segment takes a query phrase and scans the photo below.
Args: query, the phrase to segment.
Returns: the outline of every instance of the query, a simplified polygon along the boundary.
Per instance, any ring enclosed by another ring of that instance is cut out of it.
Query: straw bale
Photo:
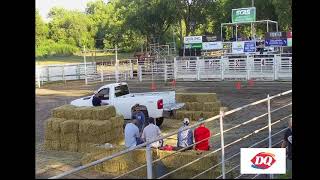
[[[204,102],[203,105],[203,111],[219,111],[221,104],[220,106],[220,102]]]
[[[109,142],[106,139],[107,135],[105,134],[98,134],[94,135],[85,133],[79,133],[79,142],[84,143],[91,142],[89,143],[101,144]]]
[[[64,134],[60,133],[60,139],[61,143],[78,143],[79,141],[78,133],[76,132],[74,133],[68,133]]]
[[[45,138],[43,139],[48,140],[54,140],[59,141],[60,139],[60,133],[56,131],[54,131],[50,128],[46,128],[44,134]]]
[[[103,163],[102,162],[102,167],[100,166],[95,167],[95,171],[96,170],[104,172],[116,174],[120,174],[126,172],[142,165],[142,163],[145,163],[145,151],[146,150],[142,149],[140,150],[136,150],[132,152],[125,154],[110,160]],[[112,148],[106,148],[101,151],[97,151],[92,153],[89,153],[84,156],[81,161],[83,165],[102,158],[108,156],[126,149],[126,147],[122,146],[116,146]],[[141,177],[146,175],[146,170],[141,170],[143,171],[136,172],[133,174]]]
[[[190,111],[184,110],[180,110],[176,112],[175,119],[180,119],[182,120],[184,118],[188,118],[192,121],[196,121],[201,117],[201,113],[203,114],[203,118],[207,119],[208,118],[212,117],[220,113],[219,112],[219,111],[206,112],[200,111]]]
[[[79,133],[82,134],[98,135],[106,133],[110,131],[111,129],[111,123],[110,121],[106,121],[90,120],[83,120],[79,122]]]
[[[177,93],[176,96],[176,101],[181,102],[213,102],[217,101],[217,98],[215,93]]]
[[[67,142],[61,141],[61,145],[60,150],[65,151],[67,151],[78,152],[78,148],[79,144],[77,143]]]
[[[79,120],[92,119],[93,119],[93,113],[94,107],[77,107],[75,110],[78,118]]]
[[[60,150],[60,141],[49,140],[45,140],[44,143],[44,149],[49,150]]]
[[[75,109],[76,106],[75,106],[68,104],[66,105],[64,105],[53,109],[52,112],[52,117],[61,118],[66,118],[66,115],[68,115],[68,113],[74,109]]]
[[[86,142],[85,143],[79,142],[78,147],[78,151],[81,152],[96,152],[102,148],[100,148],[96,147],[98,146],[98,144]]]
[[[66,121],[66,119],[58,118],[50,118],[52,122],[51,121],[52,126],[52,130],[56,132],[61,132],[61,123],[64,121]]]
[[[77,120],[67,120],[62,122],[61,123],[61,133],[64,134],[73,133],[77,133],[79,130],[79,121]]]
[[[201,152],[201,155],[198,151],[192,150],[188,150],[190,151],[181,152],[163,159],[162,161],[164,165],[168,168],[177,169],[175,168],[180,167],[204,155],[210,152],[211,151]],[[198,171],[202,171],[207,169],[217,163],[217,158],[215,154],[211,154],[204,158],[203,158],[197,162],[194,163],[186,167],[185,166],[185,170],[191,171],[193,170]],[[174,153],[174,151],[165,151],[159,150],[159,158],[161,158],[170,154]]]
[[[111,118],[112,117],[116,116],[116,110],[114,106],[100,106],[92,108],[92,119],[97,120],[106,120]]]
[[[116,115],[115,117],[111,117],[109,120],[111,123],[111,127],[114,128],[119,128],[121,127],[122,129],[124,122],[124,116],[120,115]]]

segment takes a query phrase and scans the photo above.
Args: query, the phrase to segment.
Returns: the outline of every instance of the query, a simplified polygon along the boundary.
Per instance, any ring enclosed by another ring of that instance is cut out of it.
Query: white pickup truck
[[[100,98],[103,104],[113,105],[115,107],[118,114],[123,115],[126,120],[131,119],[132,115],[132,107],[137,104],[143,107],[147,110],[147,116],[155,118],[158,126],[162,125],[163,118],[172,115],[173,111],[182,108],[184,105],[184,103],[176,103],[175,98],[175,91],[156,92],[136,93],[130,93],[127,83],[121,82],[123,83],[114,83],[102,86],[95,93],[100,93]],[[80,106],[93,106],[92,101],[93,95],[77,99],[71,102],[71,105]]]

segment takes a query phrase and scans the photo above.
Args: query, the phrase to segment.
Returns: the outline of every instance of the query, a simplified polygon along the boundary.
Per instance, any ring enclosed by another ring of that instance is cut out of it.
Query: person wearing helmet
[[[184,150],[189,150],[193,148],[193,146],[191,146],[193,143],[193,133],[191,129],[183,130],[184,128],[188,127],[190,122],[188,118],[184,118],[183,122],[183,126],[179,128],[179,130],[177,136],[177,147],[178,149],[185,148],[186,148],[186,149]]]

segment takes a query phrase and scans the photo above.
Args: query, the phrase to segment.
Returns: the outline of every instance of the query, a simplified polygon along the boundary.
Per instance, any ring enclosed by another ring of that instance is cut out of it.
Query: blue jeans
[[[135,145],[138,145],[144,143],[144,141],[140,138],[136,138],[136,140],[137,144]]]

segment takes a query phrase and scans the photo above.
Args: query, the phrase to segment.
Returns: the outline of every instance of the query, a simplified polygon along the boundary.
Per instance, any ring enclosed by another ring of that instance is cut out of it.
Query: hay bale
[[[79,142],[78,145],[78,152],[95,152],[99,150],[101,148],[96,147],[98,146],[98,144],[86,142],[85,143]]]
[[[203,111],[219,111],[221,104],[220,106],[220,102],[204,102],[203,105]]]
[[[71,111],[77,107],[69,104],[67,104],[62,106],[61,106],[53,109],[52,112],[52,117],[59,118],[66,118],[67,115],[68,117],[68,113],[71,112],[73,112]]]
[[[119,128],[121,127],[122,129],[124,122],[124,116],[120,115],[116,115],[115,117],[111,117],[109,120],[111,123],[111,128]]]
[[[60,132],[54,131],[52,129],[48,128],[46,128],[44,133],[44,137],[46,137],[43,139],[52,141],[54,140],[57,141],[60,141]]]
[[[61,145],[60,147],[60,141],[49,140],[45,140],[44,143],[44,149],[49,150],[60,150]]]
[[[176,101],[179,102],[214,102],[218,100],[215,93],[177,93],[176,96]]]
[[[64,121],[66,121],[66,119],[58,118],[50,118],[52,122],[51,121],[52,129],[53,131],[57,132],[61,132],[61,123]]]
[[[116,116],[116,110],[114,106],[100,106],[92,108],[92,118],[90,119],[97,120],[107,120],[111,118],[112,117]]]
[[[162,160],[163,164],[168,168],[173,169],[175,169],[184,165],[202,156],[211,152],[212,151],[207,151],[199,153],[200,152],[193,150],[189,150],[191,151],[180,152],[175,155],[170,156]],[[185,170],[190,171],[203,171],[211,167],[217,163],[217,157],[213,154],[211,154],[206,157],[184,168]],[[174,153],[174,151],[165,151],[159,150],[159,158],[161,158],[170,154]]]
[[[110,121],[106,121],[90,120],[83,120],[79,122],[79,133],[82,134],[98,135],[103,134],[109,132],[110,132],[112,124]]]
[[[65,151],[78,152],[78,143],[74,143],[66,142],[61,141],[61,145],[60,150]]]
[[[145,151],[146,150],[142,149],[140,150],[136,150],[132,152],[123,155],[102,163],[102,167],[100,166],[95,167],[94,169],[98,171],[115,174],[116,175],[123,173],[138,167],[144,164],[145,164]],[[126,149],[126,147],[122,146],[116,146],[112,148],[101,148],[101,151],[98,151],[86,154],[81,160],[82,165],[89,163],[102,158],[108,156]],[[142,177],[146,175],[146,170],[144,169],[134,173],[131,175],[135,175],[139,177]]]
[[[62,122],[61,123],[61,133],[63,134],[74,133],[78,133],[79,129],[79,121],[77,120],[67,120]]]

